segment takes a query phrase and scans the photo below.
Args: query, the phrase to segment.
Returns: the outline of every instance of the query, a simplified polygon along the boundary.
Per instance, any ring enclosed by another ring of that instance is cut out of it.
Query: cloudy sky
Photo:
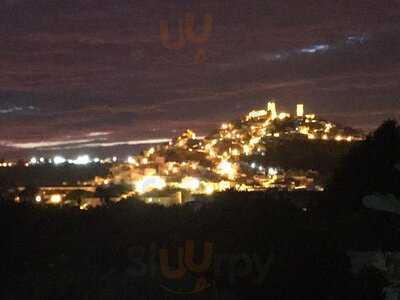
[[[69,149],[104,147],[118,151],[125,145],[128,149],[138,144],[163,140],[174,136],[186,128],[191,128],[203,135],[224,120],[235,118],[255,107],[263,106],[268,98],[276,99],[279,109],[293,111],[296,103],[304,102],[307,111],[316,113],[325,118],[369,131],[386,118],[400,116],[400,1],[392,0],[287,0],[231,0],[227,1],[153,0],[0,0],[0,156],[24,156],[43,150],[63,151]],[[212,19],[211,33],[200,44],[192,40],[186,31],[188,16],[194,17],[194,34],[201,35],[204,29],[205,16]],[[178,42],[182,27],[184,44],[175,49],[168,49],[160,37],[160,24],[168,24],[170,42]],[[198,53],[204,53],[203,60],[197,58]]]

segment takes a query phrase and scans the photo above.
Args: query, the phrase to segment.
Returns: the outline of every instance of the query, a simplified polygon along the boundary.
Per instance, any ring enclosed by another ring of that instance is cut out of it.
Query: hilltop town
[[[167,206],[184,203],[209,196],[215,193],[230,190],[247,192],[262,191],[323,191],[340,160],[349,150],[353,144],[365,138],[362,132],[318,118],[315,114],[307,113],[303,104],[297,104],[293,114],[279,111],[276,102],[269,100],[264,108],[251,111],[238,120],[224,123],[208,136],[200,137],[192,130],[188,129],[179,136],[166,143],[155,145],[124,161],[119,161],[115,158],[109,160],[91,159],[88,155],[79,157],[75,160],[67,160],[59,156],[54,157],[51,163],[41,163],[42,159],[32,158],[30,162],[23,164],[21,171],[25,179],[16,187],[9,187],[6,194],[17,202],[29,202],[79,206],[84,209],[101,205],[108,201],[116,202],[133,197],[148,203],[155,203]],[[40,176],[52,173],[55,180],[44,179],[39,182],[27,180],[31,176]],[[86,176],[71,176],[71,168],[75,168],[76,174]],[[16,166],[7,168],[18,173],[20,169]],[[79,170],[80,166],[88,168],[85,172]],[[32,183],[36,187],[27,189]]]
[[[167,144],[159,145],[146,150],[140,155],[129,158],[127,163],[115,164],[112,169],[109,178],[96,178],[96,185],[119,184],[128,184],[135,188],[124,197],[135,195],[149,203],[180,204],[189,200],[192,195],[209,195],[217,192],[233,189],[239,191],[257,191],[269,189],[288,190],[306,190],[321,191],[325,188],[319,179],[319,174],[314,170],[287,170],[278,165],[269,163],[268,151],[275,143],[283,141],[300,141],[307,142],[320,141],[340,143],[352,143],[363,139],[364,135],[356,130],[339,126],[332,122],[319,119],[315,114],[305,113],[304,104],[297,104],[294,114],[278,111],[275,101],[269,101],[264,109],[250,111],[240,120],[224,123],[213,133],[205,137],[200,137],[192,130],[188,130]]]

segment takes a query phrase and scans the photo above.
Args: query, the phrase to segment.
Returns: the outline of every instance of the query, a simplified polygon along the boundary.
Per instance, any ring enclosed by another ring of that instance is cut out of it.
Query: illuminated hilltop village
[[[138,156],[129,158],[128,162],[115,165],[112,169],[111,176],[105,179],[97,178],[97,184],[112,183],[119,184],[123,183],[134,186],[134,191],[124,196],[137,196],[147,202],[156,202],[168,205],[184,203],[193,195],[209,195],[215,192],[233,189],[240,191],[257,191],[275,188],[281,190],[323,190],[322,186],[317,183],[316,179],[318,175],[311,171],[288,172],[276,166],[263,165],[255,162],[248,161],[247,157],[266,156],[269,141],[280,139],[330,140],[346,143],[364,139],[361,133],[349,128],[342,128],[330,122],[318,119],[314,114],[305,114],[304,104],[297,104],[295,115],[278,111],[275,102],[269,101],[264,109],[251,111],[243,119],[229,123],[223,123],[220,128],[210,135],[204,138],[198,137],[193,131],[188,130],[168,144],[150,148]]]

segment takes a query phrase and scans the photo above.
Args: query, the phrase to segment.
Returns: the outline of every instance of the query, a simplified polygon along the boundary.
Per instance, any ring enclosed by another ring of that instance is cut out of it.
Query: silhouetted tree
[[[400,195],[400,170],[399,166],[400,158],[400,127],[395,120],[387,120],[373,133],[368,136],[365,141],[354,146],[343,160],[341,165],[336,171],[333,179],[328,189],[335,197],[335,201],[343,209],[360,209],[362,197],[368,195],[376,193]]]

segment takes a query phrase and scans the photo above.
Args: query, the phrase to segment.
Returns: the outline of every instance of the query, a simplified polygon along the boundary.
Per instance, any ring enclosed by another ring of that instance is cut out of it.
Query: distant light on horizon
[[[65,163],[66,161],[66,159],[64,157],[60,156],[55,156],[53,159],[53,163],[56,165]]]
[[[73,164],[80,165],[85,165],[90,163],[90,159],[89,155],[80,155],[82,156],[78,156],[75,160],[72,161]]]

